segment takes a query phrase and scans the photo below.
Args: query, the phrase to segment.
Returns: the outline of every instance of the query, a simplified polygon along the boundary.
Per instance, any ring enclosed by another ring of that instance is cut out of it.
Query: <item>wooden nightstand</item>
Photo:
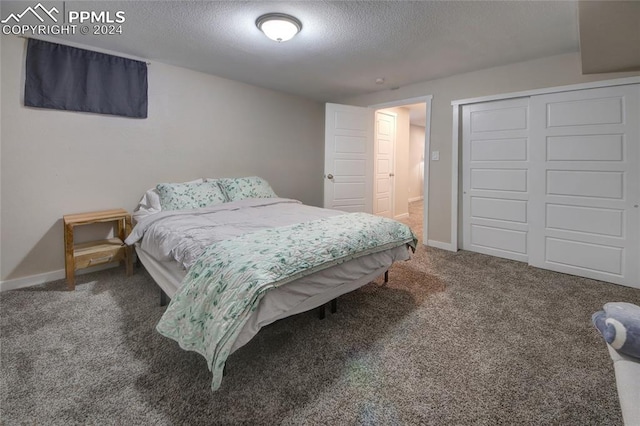
[[[75,271],[81,269],[107,263],[124,261],[127,276],[133,275],[132,258],[133,252],[131,247],[124,245],[124,241],[131,231],[131,217],[125,209],[116,209],[94,212],[63,215],[64,229],[65,259],[65,267],[67,283],[70,290],[75,290]],[[74,227],[79,226],[105,222],[117,222],[117,238],[94,241],[78,244],[74,244]]]

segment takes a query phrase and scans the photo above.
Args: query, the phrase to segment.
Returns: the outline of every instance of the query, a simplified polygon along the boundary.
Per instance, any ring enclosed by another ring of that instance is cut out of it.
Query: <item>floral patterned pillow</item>
[[[218,182],[225,193],[229,201],[237,201],[249,198],[277,198],[277,196],[267,181],[259,177],[234,178],[219,179]]]
[[[201,208],[226,202],[225,196],[218,184],[214,182],[202,182],[200,183],[181,184],[177,183],[168,183],[158,184],[156,188],[159,194],[160,200],[162,210],[180,210]]]

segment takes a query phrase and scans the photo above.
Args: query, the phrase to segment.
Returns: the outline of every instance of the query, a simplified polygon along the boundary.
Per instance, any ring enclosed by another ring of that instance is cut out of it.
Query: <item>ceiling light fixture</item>
[[[296,18],[292,16],[280,13],[270,13],[260,16],[256,21],[256,26],[269,38],[278,42],[282,42],[287,41],[294,37],[302,28],[301,22]]]

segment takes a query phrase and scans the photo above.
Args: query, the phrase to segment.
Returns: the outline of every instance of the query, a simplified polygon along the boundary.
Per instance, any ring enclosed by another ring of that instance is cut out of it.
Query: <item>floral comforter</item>
[[[179,290],[175,295],[157,326],[157,330],[165,336],[178,342],[183,349],[197,352],[204,356],[213,375],[212,389],[217,390],[221,384],[224,366],[236,337],[266,291],[312,273],[358,257],[404,245],[415,249],[418,240],[407,226],[396,221],[363,213],[349,213],[287,226],[261,230],[218,242],[208,247],[189,270]]]

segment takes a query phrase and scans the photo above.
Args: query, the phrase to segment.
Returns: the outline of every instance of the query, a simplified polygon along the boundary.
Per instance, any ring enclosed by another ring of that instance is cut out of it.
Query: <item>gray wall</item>
[[[144,191],[159,182],[178,182],[203,177],[258,175],[268,180],[280,196],[298,199],[307,204],[322,206],[324,139],[324,105],[297,97],[155,62],[149,66],[149,118],[142,120],[92,114],[30,108],[23,107],[25,39],[2,35],[1,40],[1,254],[0,281],[64,269],[62,218],[64,214],[121,207],[132,211]]]
[[[452,117],[451,101],[456,100],[526,90],[640,75],[639,72],[582,75],[580,57],[579,53],[571,53],[477,71],[405,86],[393,91],[380,91],[366,95],[338,100],[337,103],[366,106],[433,94],[432,108],[431,151],[440,151],[440,160],[429,162],[429,222],[428,239],[450,244],[451,227]]]
[[[423,162],[425,139],[425,127],[416,125],[410,125],[409,156],[409,167],[408,196],[410,200],[418,198],[423,196]]]

